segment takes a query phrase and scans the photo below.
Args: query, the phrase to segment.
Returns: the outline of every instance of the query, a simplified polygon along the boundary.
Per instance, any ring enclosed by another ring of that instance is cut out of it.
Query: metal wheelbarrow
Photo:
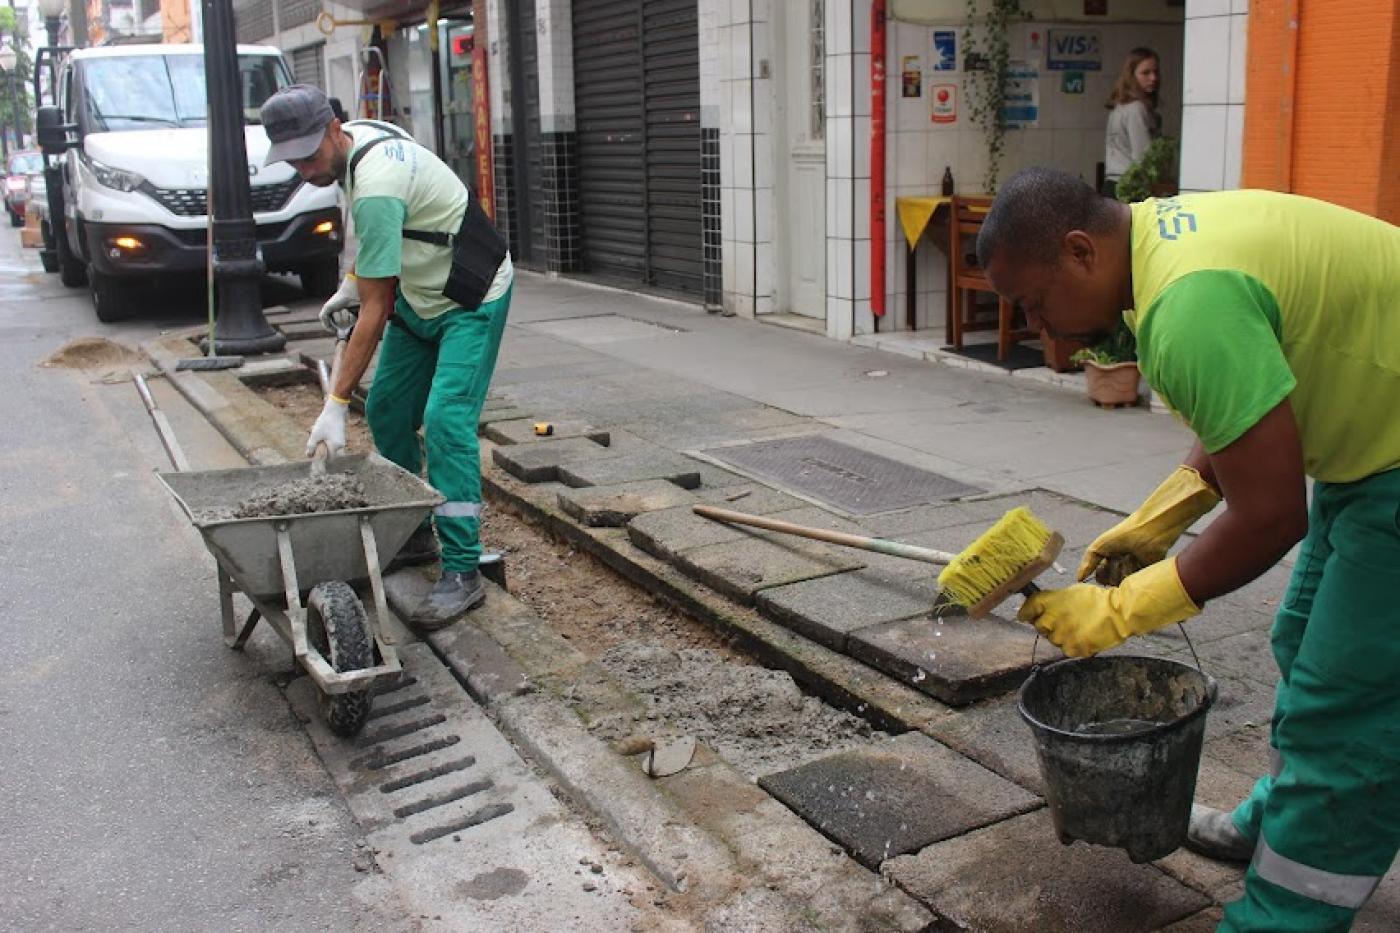
[[[177,471],[156,474],[199,531],[216,562],[225,643],[236,651],[244,646],[259,621],[266,620],[293,650],[295,660],[315,682],[327,726],[345,738],[357,734],[369,717],[375,685],[398,677],[402,669],[394,647],[385,642],[379,625],[389,616],[381,571],[443,497],[423,480],[374,453],[338,457],[326,466],[329,473],[354,473],[363,486],[370,504],[362,508],[250,518],[229,518],[227,513],[251,496],[311,475],[311,460],[268,466],[190,472],[166,421],[139,375],[135,380]],[[254,607],[240,624],[233,605],[233,593],[241,591]],[[375,612],[369,616],[353,585],[368,582]]]

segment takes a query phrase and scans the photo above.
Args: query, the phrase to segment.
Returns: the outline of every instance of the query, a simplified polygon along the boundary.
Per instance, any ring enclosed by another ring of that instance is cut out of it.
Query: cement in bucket
[[[1203,742],[1206,713],[1217,697],[1217,686],[1213,678],[1187,665],[1159,658],[1116,656],[1059,661],[1036,670],[1021,688],[1017,707],[1032,731],[1052,816],[1062,843],[1078,840],[1125,849],[1135,863],[1165,857],[1184,843]]]

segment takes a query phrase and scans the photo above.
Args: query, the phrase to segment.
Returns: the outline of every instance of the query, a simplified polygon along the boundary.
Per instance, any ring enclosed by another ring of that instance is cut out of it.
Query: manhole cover
[[[865,515],[895,510],[942,500],[958,498],[985,491],[930,471],[923,470],[816,434],[708,450],[709,456],[855,515]]]
[[[531,329],[562,340],[586,346],[601,345],[625,341],[663,337],[686,332],[681,328],[613,314],[603,314],[535,322],[526,325]]]

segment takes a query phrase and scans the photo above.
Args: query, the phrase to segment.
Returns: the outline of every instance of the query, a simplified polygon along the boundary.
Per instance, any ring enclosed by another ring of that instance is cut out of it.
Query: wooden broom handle
[[[740,512],[703,504],[693,505],[694,514],[716,521],[750,526],[848,547],[935,564],[946,564],[957,558],[956,554],[878,538],[798,525],[777,519]]]

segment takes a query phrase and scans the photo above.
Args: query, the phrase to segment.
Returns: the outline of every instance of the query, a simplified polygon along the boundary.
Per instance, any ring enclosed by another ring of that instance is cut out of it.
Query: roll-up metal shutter
[[[698,295],[702,292],[701,148],[697,3],[693,0],[650,0],[644,3],[643,54],[645,68],[648,258],[651,285]]]
[[[312,85],[325,90],[324,43],[313,44],[291,51],[291,62],[293,75],[295,83]]]
[[[258,43],[273,35],[274,29],[272,6],[272,0],[255,0],[235,10],[235,32],[237,42],[251,44]]]
[[[575,81],[583,257],[589,270],[671,290],[700,295],[702,289],[701,188],[698,22],[695,0],[618,0],[574,5]]]
[[[526,266],[542,264],[545,241],[543,178],[537,23],[533,1],[514,4],[512,72],[512,123],[514,134],[514,177],[513,194],[515,198],[516,222],[520,228],[513,244],[517,252],[512,256]]]
[[[586,270],[639,283],[646,281],[646,249],[645,146],[641,65],[640,4],[637,0],[599,0],[593,3],[573,3],[573,29],[577,150],[578,157],[581,253]]]

